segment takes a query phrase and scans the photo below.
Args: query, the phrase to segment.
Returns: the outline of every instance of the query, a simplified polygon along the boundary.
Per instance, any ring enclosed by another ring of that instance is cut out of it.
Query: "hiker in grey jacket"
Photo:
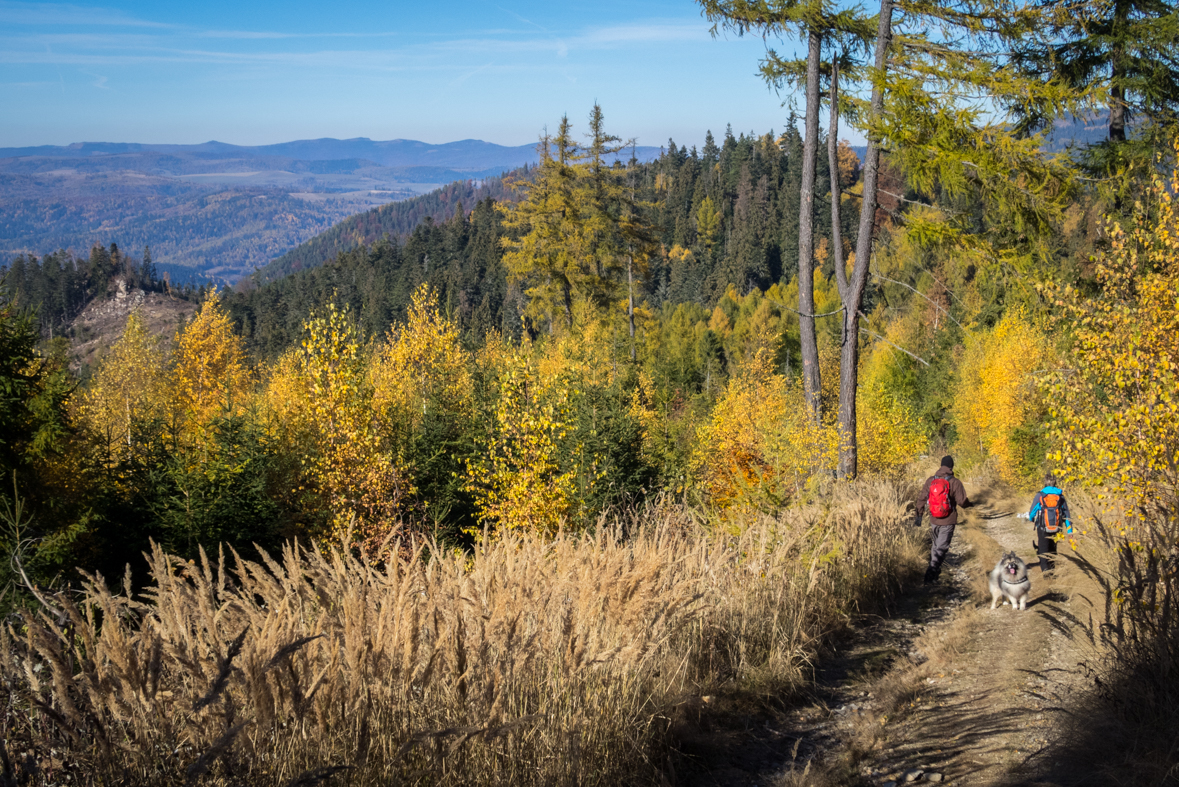
[[[944,456],[941,461],[941,465],[935,474],[926,480],[921,494],[916,503],[916,515],[914,526],[920,526],[927,506],[934,504],[944,505],[948,509],[943,516],[935,516],[936,511],[931,510],[930,515],[932,526],[932,542],[930,560],[924,579],[926,583],[935,582],[939,576],[942,564],[949,549],[958,518],[958,509],[972,508],[973,504],[968,498],[962,482],[955,477],[953,471],[954,461],[951,456]],[[940,493],[934,495],[935,499],[930,499],[933,492]],[[940,478],[945,481],[936,484]]]

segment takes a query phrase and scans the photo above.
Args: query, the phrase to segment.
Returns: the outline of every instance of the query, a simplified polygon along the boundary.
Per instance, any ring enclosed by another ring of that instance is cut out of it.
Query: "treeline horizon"
[[[718,147],[709,131],[702,151],[677,147],[672,140],[659,160],[635,164],[636,199],[649,206],[646,218],[656,229],[661,248],[639,281],[643,299],[658,309],[665,304],[694,303],[712,309],[732,285],[741,296],[776,283],[786,285],[797,270],[798,219],[802,142],[792,117],[781,137],[726,134]],[[300,315],[335,296],[349,304],[372,336],[406,311],[411,293],[420,283],[428,283],[462,326],[476,336],[492,328],[513,336],[520,332],[525,303],[519,288],[509,286],[507,269],[502,265],[503,241],[513,233],[502,226],[502,213],[494,207],[515,204],[510,184],[535,178],[535,168],[506,179],[499,199],[489,195],[470,206],[440,191],[439,202],[449,205],[450,215],[440,222],[426,215],[402,241],[395,233],[339,253],[322,264],[253,286],[238,286],[225,300],[252,351],[271,354],[298,334]],[[829,247],[830,214],[815,207],[815,228],[821,239],[818,257],[827,276],[833,273],[834,257]],[[859,178],[859,159],[849,145],[839,143],[841,188],[851,188]],[[845,244],[854,244],[855,234],[849,211],[841,232]],[[826,164],[819,164],[816,183],[828,178]],[[382,213],[408,203],[395,203],[365,215]],[[339,235],[359,217],[338,224]]]

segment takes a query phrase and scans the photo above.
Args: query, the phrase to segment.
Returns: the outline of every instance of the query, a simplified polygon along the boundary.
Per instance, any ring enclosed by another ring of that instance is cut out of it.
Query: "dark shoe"
[[[931,584],[937,581],[940,572],[930,566],[926,572],[923,580],[924,584]]]

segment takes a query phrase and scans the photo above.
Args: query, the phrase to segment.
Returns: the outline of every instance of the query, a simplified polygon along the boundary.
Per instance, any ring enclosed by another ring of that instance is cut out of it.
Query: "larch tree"
[[[1028,259],[1042,255],[1072,191],[1074,173],[1062,158],[1044,154],[1042,136],[1027,137],[1012,120],[1020,107],[1048,107],[1058,115],[1085,105],[1086,96],[1055,79],[1043,83],[1023,76],[1011,56],[1012,46],[1044,24],[1041,10],[1017,0],[990,0],[984,3],[950,0],[934,3],[882,0],[873,67],[866,73],[871,86],[871,99],[858,113],[869,142],[864,164],[860,219],[851,278],[840,281],[843,310],[840,395],[840,477],[853,478],[858,471],[856,402],[861,311],[875,237],[880,161],[885,152],[918,194],[935,195],[941,201],[968,200],[978,209],[1002,219],[988,224],[1002,228],[1003,236],[987,237],[960,211],[928,210],[905,213],[903,229],[924,243],[948,245],[986,261]]]
[[[541,139],[541,160],[535,182],[518,186],[526,192],[524,201],[506,211],[505,225],[523,231],[519,240],[505,239],[505,263],[513,279],[525,283],[531,317],[549,322],[550,333],[571,329],[582,306],[591,320],[607,316],[625,286],[627,297],[627,313],[633,346],[636,281],[655,245],[654,233],[645,218],[644,206],[635,198],[635,189],[625,178],[634,169],[615,166],[610,161],[630,143],[606,132],[602,109],[596,102],[590,114],[586,145],[580,147],[572,141],[569,120],[563,117],[556,137]]]
[[[768,49],[761,68],[762,75],[770,85],[797,84],[805,90],[804,134],[798,232],[799,317],[802,372],[806,402],[812,418],[818,423],[822,413],[821,378],[815,320],[814,279],[815,260],[814,195],[818,149],[823,47],[825,43],[861,38],[865,35],[865,21],[859,8],[836,10],[824,0],[698,0],[707,18],[714,23],[713,30],[730,29],[741,35],[752,32],[767,38],[794,34],[806,42],[806,56],[802,61],[783,58],[774,49]]]
[[[634,145],[631,141],[632,154],[626,169],[626,182],[620,213],[620,228],[626,247],[627,316],[630,345],[630,358],[633,363],[637,356],[636,321],[636,292],[642,280],[646,279],[649,269],[649,262],[657,247],[654,227],[647,219],[647,214],[652,206],[639,200],[637,194],[638,162],[634,154]]]
[[[1045,254],[1045,241],[1062,212],[1074,175],[1064,160],[1044,155],[1041,137],[1024,136],[1011,120],[1019,111],[1035,107],[1058,116],[1085,106],[1086,95],[1057,79],[1035,81],[1021,74],[1011,56],[1013,44],[1044,26],[1043,10],[1015,0],[917,2],[883,0],[875,24],[873,63],[858,63],[848,56],[865,40],[864,19],[857,9],[824,15],[822,6],[730,0],[701,0],[706,14],[718,24],[742,32],[756,30],[764,36],[807,30],[808,49],[806,62],[783,60],[771,49],[762,65],[763,76],[774,84],[805,81],[809,94],[815,72],[809,30],[825,30],[843,58],[832,56],[830,96],[840,105],[841,78],[850,77],[853,87],[870,87],[869,99],[852,97],[845,109],[867,135],[860,217],[851,276],[837,256],[836,275],[842,302],[838,475],[852,479],[858,470],[856,405],[861,312],[875,237],[880,161],[884,153],[917,192],[944,200],[969,199],[986,210],[1003,214],[1004,243],[1016,236],[1019,248],[1000,248],[995,238],[980,236],[964,215],[935,210],[906,213],[904,230],[924,242],[959,246],[988,260],[1026,258]],[[814,289],[799,260],[800,303],[804,373],[808,402],[819,393],[806,370],[808,320],[813,335],[813,301],[802,290]],[[832,186],[833,224],[839,226],[837,189]],[[831,170],[838,172],[837,150],[828,149]],[[836,108],[829,132],[836,135],[841,112]],[[800,249],[805,246],[800,216]]]
[[[544,134],[537,148],[540,158],[533,181],[520,180],[511,185],[525,196],[517,205],[510,207],[499,205],[504,214],[504,226],[520,233],[518,240],[506,235],[501,242],[505,250],[503,262],[512,279],[523,284],[528,301],[526,314],[536,321],[547,321],[549,333],[572,328],[576,250],[570,242],[571,231],[579,222],[573,197],[576,147],[571,135],[571,126],[567,117],[562,117],[556,137]]]

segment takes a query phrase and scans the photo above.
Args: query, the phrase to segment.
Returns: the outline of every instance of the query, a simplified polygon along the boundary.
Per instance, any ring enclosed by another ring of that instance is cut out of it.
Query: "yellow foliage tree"
[[[424,283],[413,295],[406,323],[392,327],[385,344],[372,367],[373,406],[388,435],[416,431],[428,407],[435,406],[452,415],[460,416],[469,412],[472,405],[472,382],[469,367],[470,357],[460,344],[458,326],[439,312],[436,294]]]
[[[701,483],[710,500],[724,508],[777,508],[799,493],[815,471],[833,468],[837,444],[834,429],[829,425],[815,425],[808,416],[802,392],[796,382],[774,373],[770,352],[763,348],[732,377],[713,411],[711,421],[700,430],[691,462],[693,476]]]
[[[249,373],[245,363],[245,352],[240,338],[235,333],[218,295],[215,291],[209,297],[191,323],[177,336],[172,375],[172,391],[175,409],[185,420],[185,431],[190,435],[198,434],[217,414],[232,412],[242,406],[249,393]]]
[[[80,416],[87,427],[107,446],[107,466],[113,467],[134,451],[138,426],[166,417],[167,381],[164,353],[157,338],[148,331],[139,312],[130,313],[123,333],[102,359],[91,384],[80,399]]]
[[[1044,411],[1033,373],[1048,363],[1051,349],[1044,332],[1019,310],[1010,310],[993,329],[967,333],[965,351],[959,366],[959,381],[954,391],[952,413],[958,426],[960,446],[980,458],[993,456],[1002,477],[1013,483],[1021,480],[1023,446],[1018,443],[1017,431],[1040,419]]]
[[[1179,215],[1175,203],[1179,180],[1179,169],[1166,180],[1156,176],[1150,195],[1152,204],[1139,204],[1128,230],[1115,222],[1108,229],[1110,248],[1098,261],[1097,280],[1100,290],[1097,297],[1084,296],[1073,287],[1044,287],[1075,336],[1068,369],[1051,387],[1053,430],[1060,448],[1051,458],[1068,470],[1069,480],[1101,488],[1103,493],[1121,500],[1128,520],[1150,520],[1157,524],[1176,521],[1179,483]],[[1168,551],[1179,542],[1179,533],[1171,533]]]
[[[696,214],[696,230],[702,246],[710,250],[715,243],[720,229],[722,217],[711,197],[705,197],[701,202]]]
[[[1179,603],[1179,571],[1175,570],[1179,543],[1179,215],[1175,202],[1179,189],[1179,169],[1165,179],[1156,175],[1145,200],[1135,206],[1128,228],[1116,222],[1107,227],[1109,249],[1096,260],[1097,291],[1082,293],[1075,287],[1042,286],[1072,338],[1067,366],[1049,386],[1053,433],[1058,449],[1049,457],[1066,472],[1066,481],[1094,490],[1103,504],[1070,539],[1075,550],[1078,539],[1088,536],[1113,551],[1109,558],[1092,560],[1099,552],[1082,551],[1077,557],[1089,574],[1101,583],[1109,601],[1101,633],[1126,671],[1151,678],[1134,696],[1156,702],[1145,710],[1136,708],[1137,719],[1160,720],[1169,712],[1179,653]]]
[[[375,546],[406,523],[404,504],[411,488],[406,472],[397,465],[373,415],[373,394],[366,354],[347,308],[341,310],[332,303],[324,313],[313,314],[305,324],[301,346],[280,359],[272,373],[266,393],[268,404],[285,434],[289,451],[299,458],[301,471],[292,492],[318,499],[329,520],[329,535],[340,540],[357,539],[369,546]]]
[[[513,351],[496,354],[500,365],[498,397],[485,455],[468,463],[467,489],[473,493],[482,519],[507,529],[523,529],[552,534],[569,521],[574,509],[579,467],[561,469],[560,448],[570,429],[570,400],[572,392],[561,376],[543,376],[532,357],[533,346],[527,343]]]
[[[860,472],[881,472],[904,465],[922,452],[928,444],[928,437],[921,427],[911,407],[892,393],[881,383],[862,383],[858,392],[857,418],[858,460]]]
[[[731,379],[713,411],[709,423],[700,429],[691,461],[692,473],[713,503],[740,513],[752,508],[773,510],[800,494],[816,476],[828,476],[835,471],[838,448],[838,433],[833,407],[819,425],[809,417],[800,383],[773,372],[773,344],[764,338],[750,342],[757,350]],[[883,385],[869,380],[870,387],[862,387],[858,393],[860,417],[857,424],[862,472],[881,472],[907,463],[925,447],[927,439],[910,408],[888,392]],[[838,376],[832,372],[838,362],[838,347],[827,346],[819,357],[825,373],[823,396],[829,400],[837,396]]]

